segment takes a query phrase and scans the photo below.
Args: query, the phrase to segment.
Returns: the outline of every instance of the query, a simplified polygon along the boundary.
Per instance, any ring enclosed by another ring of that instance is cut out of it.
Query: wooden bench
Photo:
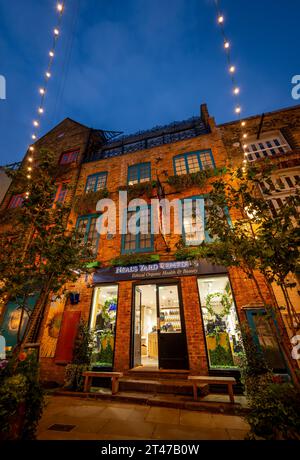
[[[188,380],[190,380],[191,381],[193,386],[194,400],[197,400],[197,386],[199,383],[214,384],[226,384],[228,389],[229,398],[231,403],[234,403],[234,399],[233,386],[236,382],[235,378],[231,377],[223,377],[201,376],[188,376]]]
[[[118,392],[119,384],[119,378],[123,377],[123,373],[119,372],[109,372],[91,371],[87,371],[82,374],[85,378],[84,387],[84,392],[89,392],[90,390],[92,379],[93,377],[102,378],[111,378],[112,384],[112,394],[116,394]]]

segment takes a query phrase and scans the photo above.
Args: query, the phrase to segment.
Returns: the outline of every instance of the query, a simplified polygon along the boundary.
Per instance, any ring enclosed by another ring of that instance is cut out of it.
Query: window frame
[[[19,193],[21,194],[16,194],[12,195],[8,204],[8,208],[6,209],[14,209],[21,208],[23,205],[25,197],[24,194],[23,194]],[[17,203],[17,205],[12,206],[12,205],[15,200]]]
[[[100,214],[94,213],[93,214],[89,214],[80,216],[77,218],[76,225],[76,233],[78,230],[79,224],[81,220],[89,219],[88,220],[87,230],[86,231],[83,239],[84,245],[86,245],[88,241],[88,237],[91,225],[91,222],[93,218],[98,218]],[[95,252],[94,256],[96,256],[99,248],[100,235],[97,231],[98,234],[95,246]]]
[[[284,155],[292,150],[288,142],[285,138],[281,131],[270,131],[263,134],[259,140],[254,137],[250,137],[247,141],[247,147],[243,149],[248,162],[251,163],[262,160],[275,157],[275,158],[280,155]],[[274,141],[278,141],[280,145],[275,145]],[[258,148],[254,151],[252,147],[254,145]],[[283,152],[278,152],[279,149],[283,149]],[[271,147],[267,145],[268,142],[271,143]],[[277,152],[272,153],[272,150],[277,150]],[[258,144],[263,144],[263,149],[262,147]]]
[[[77,162],[80,152],[80,148],[76,148],[74,149],[69,150],[62,152],[61,156],[60,154],[59,165],[63,166],[65,165],[69,165]],[[62,162],[62,159],[64,155],[69,155],[73,154],[76,153],[76,158],[71,161]]]
[[[69,182],[61,182],[57,184],[56,183],[57,189],[58,190],[56,190],[53,202],[54,206],[56,204],[64,204],[66,200],[68,193],[68,186]],[[59,195],[64,191],[65,193],[63,201],[59,201],[58,199]]]
[[[209,195],[207,194],[204,194],[200,195],[194,195],[182,198],[181,200],[183,205],[184,200],[190,199],[188,200],[204,199],[204,216],[202,216],[202,217],[204,221],[204,236],[205,236],[204,240],[199,243],[195,244],[189,244],[186,240],[186,233],[185,231],[183,215],[182,216],[182,237],[184,241],[184,243],[188,246],[199,246],[202,242],[209,243],[214,241],[214,239],[213,238],[209,236],[209,232],[208,232],[206,223],[207,223],[206,209],[205,205],[207,200],[209,199]],[[223,210],[226,218],[229,225],[232,226],[232,223],[228,208],[226,206]]]
[[[86,180],[85,189],[85,193],[94,192],[98,192],[97,187],[99,179],[101,176],[105,176],[105,186],[100,188],[99,190],[101,190],[105,189],[107,185],[107,181],[108,173],[107,171],[102,171],[104,172],[100,172],[92,174],[87,176]],[[94,189],[87,190],[88,186],[88,183],[89,179],[93,178],[96,177],[96,181],[94,187]]]
[[[141,166],[148,165],[149,165],[149,178],[147,181],[145,180],[142,182],[150,182],[152,178],[151,164],[150,160],[149,162],[144,162],[138,163],[131,165],[128,166],[127,175],[127,185],[133,185],[140,184],[141,182],[140,178]],[[134,169],[135,168],[137,168],[137,183],[133,184],[130,184],[130,171]]]
[[[121,244],[121,254],[141,253],[154,252],[154,234],[151,232],[153,215],[152,210],[152,205],[148,205],[138,206],[138,207],[133,210],[136,212],[142,209],[146,209],[150,210],[149,217],[150,215],[150,222],[148,222],[148,227],[150,224],[150,234],[151,246],[147,248],[140,248],[140,239],[141,233],[137,233],[135,236],[135,249],[126,249],[125,246],[126,241],[125,240],[127,234],[125,231],[128,225],[128,211],[130,212],[134,211],[128,208],[127,213],[125,209],[123,216],[123,224]],[[124,218],[127,217],[127,220]]]
[[[203,166],[201,158],[201,154],[208,153],[209,153],[212,164],[212,169],[216,168],[216,166],[213,154],[211,149],[202,149],[204,150],[191,151],[180,154],[177,155],[173,157],[173,167],[175,175],[179,175],[178,176],[186,174],[191,174],[196,173],[200,171],[204,171],[207,169],[211,169],[209,168],[203,168]],[[197,155],[197,159],[199,167],[199,171],[193,172],[189,172],[188,157],[192,155]],[[184,158],[185,162],[185,166],[186,172],[183,174],[178,174],[176,168],[176,159],[178,159],[179,158]]]

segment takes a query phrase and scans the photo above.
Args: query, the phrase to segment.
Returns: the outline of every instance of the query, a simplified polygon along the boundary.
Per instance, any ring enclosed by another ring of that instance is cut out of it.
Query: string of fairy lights
[[[228,71],[231,79],[233,97],[235,98],[236,102],[234,109],[234,111],[237,116],[240,123],[241,133],[241,138],[240,142],[243,148],[245,157],[243,161],[244,165],[248,162],[246,158],[247,154],[246,150],[247,148],[247,144],[246,142],[248,135],[246,128],[246,120],[241,120],[241,116],[242,108],[240,102],[240,88],[237,82],[237,71],[236,66],[232,58],[232,54],[231,50],[232,46],[228,38],[225,27],[225,17],[220,6],[220,0],[214,0],[217,13],[217,22],[219,26],[223,41],[223,46],[226,54],[227,64]]]
[[[44,76],[42,85],[39,87],[40,101],[37,110],[37,114],[32,122],[34,129],[31,135],[31,139],[35,142],[38,138],[38,134],[41,123],[42,117],[45,111],[45,104],[47,89],[50,80],[52,76],[52,70],[58,38],[59,38],[62,19],[65,7],[65,0],[60,2],[56,3],[56,9],[58,17],[56,25],[53,29],[52,34],[52,46],[49,51],[48,56],[48,64]],[[28,148],[29,153],[27,156],[27,178],[29,182],[32,178],[31,174],[33,169],[34,153],[35,147],[31,144]],[[28,198],[29,194],[29,190],[24,194]]]

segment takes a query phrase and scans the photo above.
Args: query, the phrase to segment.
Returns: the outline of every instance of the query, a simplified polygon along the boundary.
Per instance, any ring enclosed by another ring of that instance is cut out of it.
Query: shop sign
[[[204,261],[173,261],[125,266],[109,267],[96,270],[93,276],[93,283],[96,284],[106,282],[112,282],[126,280],[146,280],[158,278],[175,277],[199,275],[216,274],[226,273],[227,271],[225,267],[211,264],[203,260]]]

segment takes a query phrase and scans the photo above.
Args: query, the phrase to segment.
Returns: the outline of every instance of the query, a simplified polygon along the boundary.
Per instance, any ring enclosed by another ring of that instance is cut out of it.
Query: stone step
[[[160,379],[159,380],[151,379],[135,379],[128,377],[126,377],[119,380],[119,387],[120,391],[128,391],[150,393],[180,394],[183,395],[192,395],[193,391],[191,383],[186,380],[180,379],[182,380],[168,379],[164,380]],[[209,386],[206,384],[200,384],[198,388],[199,388],[199,396],[204,396],[208,394],[209,390]]]

